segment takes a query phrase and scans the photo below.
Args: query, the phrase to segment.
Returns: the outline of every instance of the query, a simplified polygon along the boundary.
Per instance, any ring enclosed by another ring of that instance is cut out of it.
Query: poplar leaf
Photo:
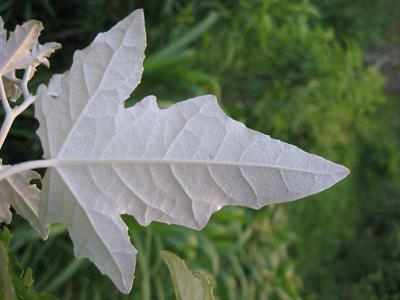
[[[213,292],[213,286],[209,278],[203,273],[194,273],[190,270],[189,270],[184,261],[174,254],[168,251],[162,251],[160,254],[162,258],[167,265],[173,281],[176,296],[177,300],[215,300]]]
[[[322,191],[345,177],[349,171],[344,167],[250,129],[228,117],[218,105],[214,96],[206,95],[181,102],[164,109],[158,107],[154,96],[147,97],[133,107],[125,108],[123,104],[139,83],[143,69],[144,51],[146,43],[143,10],[137,10],[105,33],[99,34],[90,46],[83,50],[75,52],[71,69],[66,74],[53,76],[48,88],[42,85],[39,89],[34,111],[40,124],[38,132],[44,151],[44,157],[51,160],[53,166],[47,169],[44,180],[39,214],[42,224],[61,223],[66,226],[73,241],[75,256],[89,258],[124,293],[131,291],[137,252],[130,242],[126,226],[120,216],[125,213],[134,216],[140,224],[147,225],[154,221],[200,229],[204,227],[214,212],[227,205],[238,205],[257,208],[270,204],[294,200]]]
[[[11,222],[12,215],[10,211],[10,204],[16,211],[16,212],[29,221],[32,227],[45,239],[48,235],[48,230],[47,226],[41,226],[39,219],[39,211],[40,191],[34,184],[30,184],[31,180],[41,178],[39,174],[34,171],[28,170],[8,177],[0,182],[0,223],[4,222],[8,224]],[[0,171],[10,167],[6,165],[0,166]]]

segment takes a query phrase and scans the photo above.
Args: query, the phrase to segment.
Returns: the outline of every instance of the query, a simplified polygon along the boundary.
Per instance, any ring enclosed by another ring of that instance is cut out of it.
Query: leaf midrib
[[[115,164],[122,165],[145,164],[180,164],[209,165],[225,166],[244,167],[248,167],[267,168],[280,170],[285,171],[292,171],[297,172],[314,174],[321,175],[330,175],[334,172],[323,172],[304,169],[298,168],[293,168],[287,167],[268,164],[256,163],[236,162],[224,161],[200,160],[168,159],[87,159],[83,158],[81,159],[57,159],[54,165],[56,168],[64,165],[106,165],[110,164],[115,165]],[[343,172],[347,172],[344,169]]]

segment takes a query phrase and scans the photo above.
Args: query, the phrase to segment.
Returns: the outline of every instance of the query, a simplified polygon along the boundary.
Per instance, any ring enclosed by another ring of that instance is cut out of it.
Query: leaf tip
[[[338,164],[336,169],[334,173],[335,179],[336,177],[337,182],[342,180],[346,177],[351,173],[350,169],[342,165],[340,165]]]
[[[44,28],[43,23],[41,21],[35,20],[31,20],[26,22],[21,26],[31,27],[29,28],[35,28],[36,31],[40,34],[40,33]]]

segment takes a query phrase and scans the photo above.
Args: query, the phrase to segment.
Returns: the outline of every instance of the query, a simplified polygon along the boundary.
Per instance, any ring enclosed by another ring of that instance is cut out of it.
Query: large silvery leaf
[[[47,89],[44,85],[39,88],[35,109],[40,125],[38,131],[44,150],[44,156],[52,161],[53,166],[48,169],[44,179],[40,214],[43,224],[62,223],[67,227],[74,244],[74,251],[77,257],[87,257],[125,293],[131,290],[135,263],[136,251],[129,241],[126,226],[120,218],[120,214],[131,214],[143,225],[158,221],[200,229],[207,223],[212,213],[227,205],[238,205],[259,208],[268,204],[289,201],[310,195],[326,189],[349,174],[346,168],[250,129],[226,116],[213,96],[203,96],[178,103],[166,109],[159,109],[154,96],[147,97],[132,108],[124,109],[124,102],[140,81],[144,56],[145,36],[143,12],[139,10],[124,19],[106,33],[99,34],[89,47],[75,53],[72,67],[68,73],[54,76]]]
[[[10,204],[16,211],[16,212],[29,221],[31,225],[43,238],[47,238],[48,232],[48,228],[45,226],[41,226],[39,219],[39,211],[40,191],[35,185],[30,183],[31,180],[36,179],[40,179],[40,175],[36,172],[29,170],[8,177],[0,182],[0,222],[10,223],[12,215],[10,211]],[[0,171],[7,168],[10,166],[0,166]]]

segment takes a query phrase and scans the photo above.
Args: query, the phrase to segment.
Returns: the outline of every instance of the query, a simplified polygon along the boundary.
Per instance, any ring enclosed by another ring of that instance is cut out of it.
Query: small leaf
[[[49,68],[50,64],[47,58],[49,58],[56,50],[61,49],[61,44],[55,42],[51,42],[43,45],[39,44],[33,48],[31,55],[32,59],[37,61],[37,64],[42,64]]]
[[[43,28],[42,22],[37,21],[28,21],[23,24],[16,27],[15,31],[11,32],[10,37],[5,43],[4,46],[0,50],[0,76],[14,71],[18,69],[23,69],[29,66],[28,59],[31,54],[31,50],[38,42],[38,38]]]
[[[213,286],[210,280],[206,274],[200,273],[192,273],[187,267],[184,261],[174,254],[168,251],[162,251],[160,254],[162,258],[167,265],[173,281],[176,296],[177,300],[215,300],[213,293]]]
[[[29,268],[24,272],[23,276],[23,280],[24,284],[27,288],[31,288],[33,286],[34,282],[33,276],[33,272],[31,268]]]
[[[56,50],[61,49],[61,44],[55,42],[51,42],[43,45],[41,44],[36,45],[32,50],[30,57],[28,58],[26,63],[33,66],[32,73],[31,71],[30,77],[34,77],[33,76],[36,71],[36,67],[40,64],[42,64],[48,68],[50,67],[50,63],[48,59]]]
[[[29,170],[11,176],[0,182],[0,222],[6,222],[7,224],[11,222],[11,218],[10,205],[12,205],[16,212],[29,221],[31,225],[44,239],[47,238],[48,232],[48,227],[45,226],[41,226],[38,215],[39,211],[40,191],[35,185],[31,185],[30,181],[34,179],[41,179],[40,175],[36,172]],[[7,168],[10,166],[0,166],[0,171]]]
[[[20,96],[22,92],[18,85],[15,82],[18,80],[15,75],[15,71],[13,71],[3,76],[3,81],[6,93],[7,99],[13,102],[15,102]]]

